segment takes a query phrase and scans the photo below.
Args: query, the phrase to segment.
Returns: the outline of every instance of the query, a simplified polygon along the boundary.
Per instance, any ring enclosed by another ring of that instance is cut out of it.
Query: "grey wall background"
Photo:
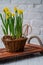
[[[2,14],[3,10],[4,7],[9,7],[12,12],[15,10],[13,10],[15,6],[19,8],[24,10],[24,20],[23,24],[27,24],[26,23],[31,25],[32,27],[32,33],[29,35],[28,33],[28,37],[32,35],[36,35],[39,36],[43,43],[43,0],[0,0],[0,11]],[[0,19],[0,47],[4,47],[3,42],[2,44],[1,38],[3,35],[2,28],[1,30],[1,25],[2,23]],[[35,39],[31,41],[36,43],[37,42],[38,43],[36,40],[37,39]]]

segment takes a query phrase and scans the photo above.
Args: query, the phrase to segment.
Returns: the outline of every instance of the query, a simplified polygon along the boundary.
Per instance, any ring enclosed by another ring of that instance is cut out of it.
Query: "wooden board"
[[[13,53],[9,52],[4,48],[0,48],[0,60],[3,60],[13,58],[22,56],[22,57],[26,55],[35,53],[39,52],[43,52],[43,47],[39,46],[40,45],[30,44],[26,44],[24,48],[24,51],[22,52],[15,52]]]

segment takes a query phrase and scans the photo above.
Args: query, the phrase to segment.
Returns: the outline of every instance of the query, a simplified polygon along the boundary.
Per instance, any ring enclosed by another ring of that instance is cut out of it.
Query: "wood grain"
[[[9,52],[4,48],[0,48],[0,60],[4,60],[9,58],[13,58],[22,56],[35,53],[39,52],[43,52],[43,47],[39,46],[41,45],[30,44],[26,44],[24,48],[24,51],[22,52],[12,52],[14,53]]]

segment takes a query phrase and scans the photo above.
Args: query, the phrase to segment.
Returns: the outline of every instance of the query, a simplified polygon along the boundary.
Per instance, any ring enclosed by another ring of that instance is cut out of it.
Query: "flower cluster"
[[[6,19],[7,19],[12,16],[13,18],[14,14],[15,13],[11,13],[9,9],[6,7],[3,9],[3,11],[6,15]]]
[[[17,9],[15,6],[14,11],[14,13],[11,12],[9,8],[5,7],[3,10],[4,14],[5,17],[4,18],[0,12],[0,16],[3,24],[2,27],[3,32],[6,36],[7,34],[8,36],[10,31],[10,35],[15,36],[13,37],[20,38],[22,35],[22,29],[23,17],[23,10]],[[9,32],[8,30],[9,28]]]

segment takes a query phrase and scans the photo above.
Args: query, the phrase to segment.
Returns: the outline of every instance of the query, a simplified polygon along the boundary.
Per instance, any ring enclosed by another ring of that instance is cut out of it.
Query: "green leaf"
[[[15,36],[14,29],[14,25],[15,19],[14,18],[10,18],[9,21],[9,26],[10,34],[13,36]]]
[[[7,34],[4,28],[3,27],[4,26],[0,26],[2,27],[2,31],[3,31],[4,35],[8,35]]]
[[[1,19],[4,27],[6,27],[3,19],[2,14],[0,14]]]
[[[20,38],[22,35],[22,20],[20,16],[19,16],[17,17],[16,18],[16,38]]]

